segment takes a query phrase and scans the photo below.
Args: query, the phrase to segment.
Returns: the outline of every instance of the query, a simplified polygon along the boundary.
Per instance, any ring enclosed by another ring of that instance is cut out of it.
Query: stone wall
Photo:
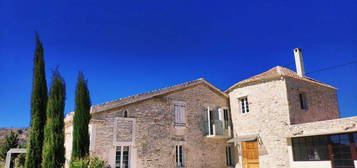
[[[269,81],[237,88],[229,93],[234,133],[235,137],[254,134],[259,134],[261,143],[259,145],[259,164],[260,168],[285,168],[289,167],[289,163],[287,147],[287,140],[284,136],[283,133],[287,131],[289,119],[288,110],[289,110],[286,91],[286,87],[284,79],[279,79],[277,80]],[[239,100],[242,97],[247,97],[249,104],[249,113],[242,114],[241,112]],[[237,167],[242,168],[242,152],[239,146],[239,153],[240,163],[235,166]]]
[[[339,118],[339,114],[337,96],[336,89],[316,84],[301,80],[289,78],[286,78],[286,82],[288,94],[288,98],[290,109],[289,108],[290,114],[290,120],[291,124],[295,124],[326,120]],[[308,109],[307,110],[301,109],[300,105],[299,94],[301,92],[305,93],[307,101],[307,105]]]
[[[184,145],[185,157],[184,155],[185,163],[187,168],[222,168],[226,167],[225,149],[227,139],[208,139],[203,136],[202,122],[204,118],[204,111],[206,106],[215,107],[228,107],[228,98],[209,89],[206,85],[201,84],[165,95],[159,96],[143,101],[113,109],[109,109],[103,112],[94,113],[92,118],[98,120],[105,120],[100,124],[96,124],[95,146],[93,150],[94,154],[108,161],[113,167],[115,159],[115,146],[113,145],[114,127],[114,119],[122,117],[123,110],[127,110],[129,118],[135,118],[136,122],[135,129],[135,143],[131,146],[133,163],[130,163],[138,168],[166,168],[175,167],[175,145]],[[186,119],[187,123],[186,127],[174,126],[175,115],[173,103],[176,101],[184,102],[186,105]]]
[[[286,137],[294,137],[307,136],[318,135],[333,134],[342,133],[353,132],[357,132],[357,117],[347,117],[349,118],[344,118],[329,120],[314,122],[301,124],[291,125],[289,128],[289,133]]]

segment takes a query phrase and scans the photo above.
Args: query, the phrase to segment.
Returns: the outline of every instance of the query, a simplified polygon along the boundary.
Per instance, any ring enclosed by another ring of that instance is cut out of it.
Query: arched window
[[[128,111],[126,110],[124,110],[123,115],[124,118],[127,118],[128,116]]]

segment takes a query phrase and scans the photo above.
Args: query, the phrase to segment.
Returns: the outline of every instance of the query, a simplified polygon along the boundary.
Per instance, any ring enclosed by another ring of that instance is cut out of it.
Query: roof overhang
[[[227,141],[227,143],[232,143],[241,142],[254,141],[258,139],[259,138],[259,134],[246,134],[248,135],[243,135],[235,137]]]

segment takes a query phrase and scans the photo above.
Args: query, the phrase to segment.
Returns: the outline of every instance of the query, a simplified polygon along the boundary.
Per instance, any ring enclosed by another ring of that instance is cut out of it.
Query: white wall
[[[73,137],[72,136],[72,131],[73,127],[71,126],[65,128],[65,155],[66,160],[65,165],[66,168],[69,166],[68,164],[70,160],[71,156],[72,145],[72,141]]]
[[[355,167],[357,167],[357,160],[354,161]]]
[[[291,168],[332,168],[331,163],[331,161],[294,161],[292,164]]]

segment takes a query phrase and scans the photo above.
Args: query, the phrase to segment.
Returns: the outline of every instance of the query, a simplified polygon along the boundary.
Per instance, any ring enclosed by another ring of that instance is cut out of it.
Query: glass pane
[[[292,143],[294,158],[295,161],[299,161],[320,160],[328,160],[327,140],[326,136],[315,136],[311,137],[306,137],[294,138],[292,139]]]
[[[129,168],[129,146],[124,146],[123,149],[123,168]]]
[[[179,146],[179,156],[180,154],[179,160],[181,164],[178,166],[183,166],[183,157],[182,146]]]
[[[339,134],[341,135],[336,135],[330,136],[330,139],[332,143],[333,152],[334,162],[335,168],[354,168],[354,162],[352,159],[349,135],[347,134]]]

